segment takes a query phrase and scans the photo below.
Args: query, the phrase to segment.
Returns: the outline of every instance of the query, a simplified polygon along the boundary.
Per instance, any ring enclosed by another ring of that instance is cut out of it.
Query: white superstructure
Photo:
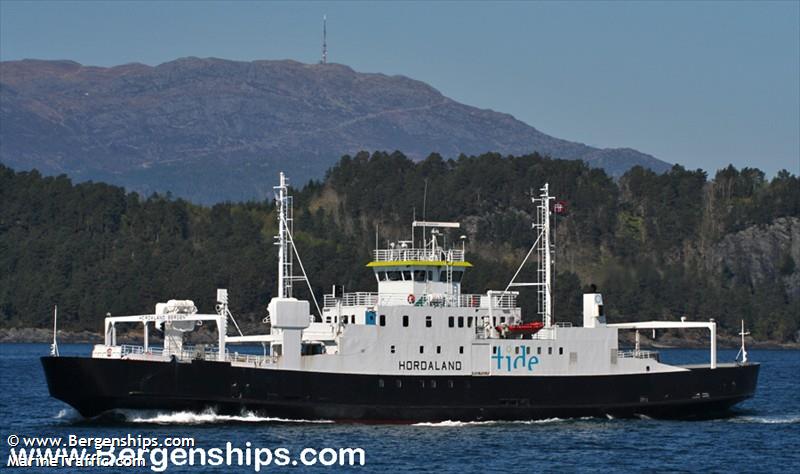
[[[619,350],[618,331],[624,329],[639,330],[661,328],[708,328],[711,333],[710,368],[716,367],[716,324],[712,322],[663,322],[606,324],[602,295],[595,293],[583,295],[583,327],[554,322],[552,300],[552,260],[554,249],[551,228],[551,198],[547,184],[533,200],[538,220],[533,226],[535,243],[506,288],[478,294],[463,294],[460,284],[471,265],[466,259],[463,239],[446,240],[448,229],[459,229],[459,223],[423,221],[412,222],[411,239],[388,243],[386,248],[376,248],[367,266],[375,275],[377,292],[327,293],[315,318],[310,303],[292,297],[292,282],[309,278],[293,275],[295,257],[302,271],[302,262],[292,239],[293,215],[286,180],[282,172],[279,186],[275,186],[278,217],[278,294],[268,305],[270,330],[267,334],[227,336],[227,291],[219,291],[216,314],[199,314],[191,301],[174,301],[156,305],[155,314],[106,318],[106,343],[95,346],[93,357],[188,361],[198,358],[228,362],[236,366],[328,373],[405,375],[536,376],[560,376],[671,372],[689,370],[661,363],[656,353],[639,349]],[[214,322],[219,333],[216,347],[191,347],[183,343],[183,335],[203,322]],[[122,323],[141,323],[144,328],[144,346],[117,345],[116,325]],[[523,311],[517,304],[518,291],[537,291],[539,303],[535,313],[541,324],[523,323]],[[537,280],[529,283],[515,281],[524,263],[536,253]],[[164,347],[150,347],[148,339],[150,323],[164,333]],[[262,353],[243,355],[232,349],[242,344],[262,344]]]

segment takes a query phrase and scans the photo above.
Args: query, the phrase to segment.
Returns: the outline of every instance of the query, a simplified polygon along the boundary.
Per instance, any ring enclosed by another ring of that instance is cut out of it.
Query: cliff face
[[[736,233],[727,235],[719,242],[712,247],[705,260],[707,269],[714,271],[739,283],[755,287],[767,283],[783,282],[790,299],[800,299],[800,217],[784,217],[777,219],[768,225],[753,226]]]
[[[166,191],[201,202],[268,197],[277,171],[287,171],[298,185],[311,178],[318,178],[343,155],[365,150],[400,150],[415,160],[436,152],[447,157],[491,151],[507,154],[539,153],[558,158],[581,159],[617,177],[636,164],[661,172],[670,165],[633,149],[599,149],[549,136],[507,114],[471,107],[451,100],[427,84],[401,76],[358,73],[341,64],[312,65],[289,61],[263,61],[243,62],[214,59],[184,58],[152,67],[137,63],[109,68],[89,67],[70,61],[17,61],[0,63],[0,161],[20,170],[36,168],[47,174],[65,173],[79,180],[99,180],[122,185],[140,192]]]

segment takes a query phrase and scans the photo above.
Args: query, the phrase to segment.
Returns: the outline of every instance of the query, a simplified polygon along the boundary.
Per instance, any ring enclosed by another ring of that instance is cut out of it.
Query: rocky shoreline
[[[40,328],[0,328],[0,343],[50,343],[52,339],[52,330]],[[646,337],[641,337],[641,347],[646,349],[693,348],[704,349],[708,347],[708,342],[707,338],[676,337],[668,334],[658,338],[654,341]],[[87,343],[96,344],[104,342],[102,334],[90,331],[72,331],[58,330],[58,343]],[[800,349],[800,342],[758,341],[748,337],[746,343],[748,348],[757,349],[779,349],[796,350]],[[739,347],[740,343],[738,336],[718,335],[718,349],[735,349]],[[117,339],[118,343],[127,343],[140,344],[140,333],[133,332],[124,334],[118,334]],[[632,347],[634,343],[632,332],[623,332],[620,336],[620,346]],[[155,334],[151,334],[152,342],[157,343],[160,338]]]

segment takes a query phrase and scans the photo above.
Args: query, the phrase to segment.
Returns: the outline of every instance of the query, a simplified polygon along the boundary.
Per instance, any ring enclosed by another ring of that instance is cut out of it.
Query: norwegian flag
[[[556,203],[555,201],[553,208],[553,212],[556,214],[566,214],[567,210],[567,203],[564,201],[557,201]]]

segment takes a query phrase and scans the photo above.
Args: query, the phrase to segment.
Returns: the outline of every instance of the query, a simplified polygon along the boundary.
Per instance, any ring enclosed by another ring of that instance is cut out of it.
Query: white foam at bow
[[[201,413],[185,411],[164,413],[160,412],[155,413],[146,411],[137,411],[124,410],[120,411],[125,417],[127,421],[135,423],[170,424],[188,424],[188,425],[238,422],[273,423],[333,423],[329,420],[313,420],[291,419],[272,417],[262,417],[250,412],[245,412],[240,415],[221,415],[212,410],[207,410]]]

